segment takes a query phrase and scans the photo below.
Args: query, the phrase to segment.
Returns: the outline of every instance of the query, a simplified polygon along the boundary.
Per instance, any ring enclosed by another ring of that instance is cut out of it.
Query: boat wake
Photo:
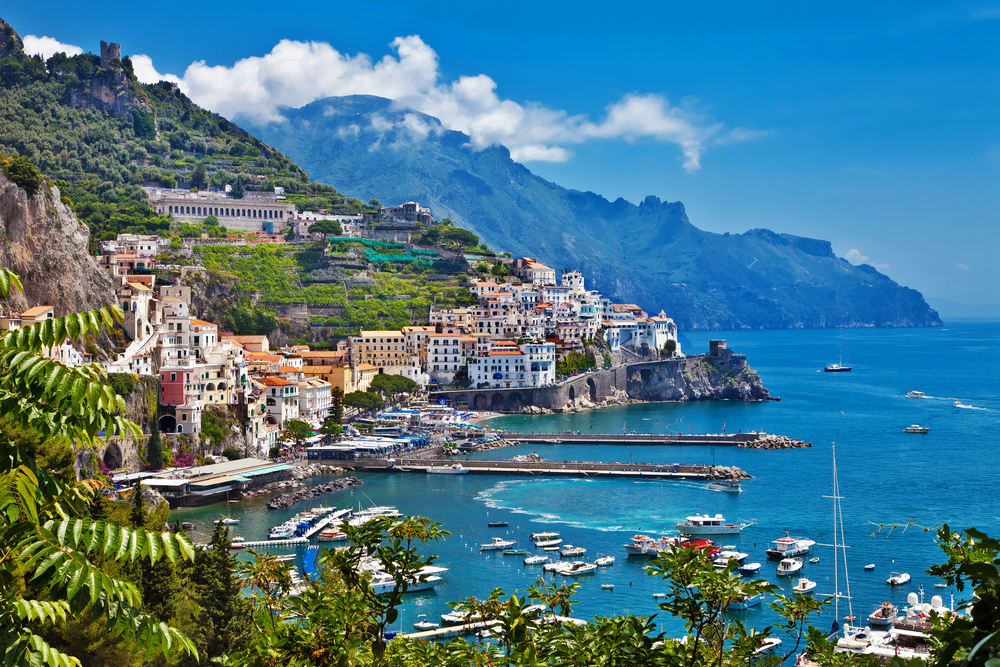
[[[962,404],[957,404],[955,407],[966,409],[984,411],[992,411],[987,408],[968,405]]]

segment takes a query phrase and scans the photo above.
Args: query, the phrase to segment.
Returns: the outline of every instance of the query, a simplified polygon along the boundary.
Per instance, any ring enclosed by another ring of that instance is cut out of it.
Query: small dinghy
[[[806,578],[800,578],[797,584],[792,589],[794,594],[801,595],[809,594],[817,587],[817,583]]]
[[[875,566],[875,564],[867,564],[869,565],[865,565],[864,568],[865,571],[869,571],[874,570]]]
[[[427,631],[437,629],[440,627],[439,624],[435,623],[426,620],[422,620],[414,623],[414,628],[419,631]]]
[[[893,572],[889,578],[888,578],[886,583],[891,586],[898,586],[903,585],[909,582],[911,578],[908,573],[897,573]]]
[[[820,558],[818,557],[813,557],[808,560],[808,562],[812,564],[816,564],[820,562]]]
[[[508,527],[510,522],[505,521],[493,521],[487,523],[488,527]]]
[[[760,570],[762,566],[760,563],[750,563],[742,566],[738,570],[741,575],[747,576],[751,576],[757,574]]]
[[[613,584],[602,584],[601,587],[602,590],[613,590],[614,586]]]

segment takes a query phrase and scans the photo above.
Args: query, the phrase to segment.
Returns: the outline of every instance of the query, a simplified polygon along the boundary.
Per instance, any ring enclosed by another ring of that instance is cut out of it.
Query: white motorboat
[[[929,432],[929,427],[923,427],[919,425],[914,424],[904,428],[904,432],[908,433],[925,434]]]
[[[369,583],[376,594],[390,593],[396,588],[397,583],[392,575],[382,572],[376,572]],[[410,593],[433,589],[443,578],[435,576],[422,577],[423,581],[415,580],[408,580],[406,583],[406,593]]]
[[[317,537],[317,542],[330,542],[343,541],[348,539],[347,533],[337,530],[323,530]]]
[[[708,486],[709,490],[733,493],[742,493],[742,485],[737,480],[733,479],[734,480],[717,480],[709,482]]]
[[[457,463],[449,466],[431,466],[425,469],[427,474],[437,474],[458,475],[467,474],[470,470],[465,468],[460,464]]]
[[[665,537],[657,540],[642,534],[638,534],[632,537],[631,544],[624,544],[623,546],[629,556],[644,556],[654,558],[658,555],[658,551],[669,549],[673,542],[668,538]]]
[[[817,584],[815,581],[811,581],[806,578],[800,578],[797,584],[792,588],[793,594],[801,595],[810,594],[816,588]]]
[[[558,537],[561,535],[557,532],[540,532],[536,533],[530,533],[530,539],[534,541],[544,541],[553,539]]]
[[[898,586],[906,584],[910,581],[911,577],[908,573],[900,573],[892,572],[886,583],[891,586]]]
[[[907,391],[905,396],[912,398],[925,398],[924,392],[918,391]]]
[[[224,517],[214,521],[213,524],[232,525],[238,525],[240,522],[240,520],[229,517]]]
[[[584,574],[593,573],[597,568],[597,564],[588,563],[581,561],[575,561],[566,567],[556,571],[559,574],[566,576],[578,576]]]
[[[602,590],[613,590],[614,588],[614,584],[602,584],[601,587]]]
[[[742,565],[739,569],[739,573],[744,576],[750,576],[758,574],[762,566],[761,563],[751,563]]]
[[[538,555],[534,556],[530,556],[524,559],[523,562],[524,565],[530,565],[543,564],[548,562],[549,558],[547,556]]]
[[[556,552],[560,550],[560,546],[556,545],[554,546],[545,547],[544,546],[543,551],[550,552]]]
[[[572,545],[567,544],[560,552],[560,556],[565,557],[572,557],[581,556],[586,553],[586,549],[582,547],[575,547]]]
[[[957,407],[966,407],[961,402],[956,400],[954,403],[954,406]]]
[[[426,620],[426,614],[422,614],[417,618],[421,618],[423,620],[418,620],[413,626],[416,630],[421,631],[425,631],[437,629],[441,626],[437,623],[434,623]]]
[[[864,566],[864,570],[866,571],[870,571],[875,569],[875,564],[869,564]]]
[[[599,557],[595,560],[594,564],[601,567],[610,566],[615,563],[615,556],[602,556],[604,557]]]
[[[750,556],[746,553],[744,553],[733,550],[726,550],[724,549],[718,553],[714,562],[714,563],[718,563],[721,559],[722,563],[722,567],[725,567],[730,559],[736,560],[738,564],[741,564]]]
[[[515,540],[506,540],[500,537],[494,537],[492,542],[487,544],[481,544],[481,551],[504,550],[516,544]]]
[[[701,515],[689,516],[685,522],[678,522],[676,526],[681,535],[694,535],[698,536],[705,535],[739,534],[745,528],[753,524],[753,522],[739,523],[727,523],[721,514],[716,514],[714,517],[707,515]]]
[[[801,538],[791,538],[786,532],[786,536],[778,539],[772,542],[772,548],[766,550],[766,554],[770,559],[779,560],[808,553],[811,547],[815,545],[815,541]]]
[[[441,622],[445,625],[459,625],[478,620],[482,617],[478,614],[471,614],[466,611],[461,611],[457,610],[446,614],[441,614]]]
[[[874,605],[872,610],[868,617],[870,627],[884,627],[893,625],[896,619],[898,611],[897,607],[890,602],[885,602],[880,605]]]
[[[769,637],[761,640],[761,647],[754,651],[754,655],[758,655],[761,656],[770,654],[775,648],[780,647],[782,643],[780,638],[775,637]]]
[[[568,562],[562,561],[556,561],[551,563],[547,563],[543,565],[543,572],[557,572],[572,565],[573,564]]]
[[[550,539],[552,540],[540,541],[535,542],[534,546],[537,548],[542,548],[561,545],[563,541],[562,539]]]
[[[793,574],[802,569],[803,565],[802,559],[798,558],[785,558],[780,561],[778,565],[777,572],[778,576],[788,576]]]

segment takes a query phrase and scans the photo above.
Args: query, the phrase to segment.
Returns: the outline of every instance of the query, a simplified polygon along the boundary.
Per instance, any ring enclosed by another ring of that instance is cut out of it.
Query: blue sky
[[[164,7],[146,12],[64,2],[37,3],[14,0],[1,13],[20,32],[96,51],[100,39],[121,42],[125,54],[142,54],[145,76],[177,75],[197,102],[227,115],[239,110],[272,114],[277,104],[299,105],[325,94],[370,93],[399,99],[471,134],[477,143],[502,142],[535,172],[562,185],[637,202],[648,194],[684,202],[693,224],[715,232],[740,232],[756,227],[831,240],[837,254],[868,263],[928,296],[968,303],[1000,303],[1000,2],[798,3],[636,3],[438,2],[245,3],[216,11]]]

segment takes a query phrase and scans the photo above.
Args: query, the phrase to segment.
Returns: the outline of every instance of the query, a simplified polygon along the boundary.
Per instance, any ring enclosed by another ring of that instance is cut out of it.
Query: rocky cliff
[[[8,309],[19,312],[36,305],[53,305],[57,316],[93,309],[115,303],[116,299],[111,280],[100,268],[88,251],[89,230],[62,200],[58,187],[44,186],[33,198],[0,173],[0,266],[16,271],[21,276],[25,292],[13,295],[5,304]]]
[[[629,399],[648,401],[728,400],[755,401],[772,399],[769,392],[763,385],[760,376],[745,363],[727,364],[718,359],[706,356],[671,362],[628,366],[627,391]]]

